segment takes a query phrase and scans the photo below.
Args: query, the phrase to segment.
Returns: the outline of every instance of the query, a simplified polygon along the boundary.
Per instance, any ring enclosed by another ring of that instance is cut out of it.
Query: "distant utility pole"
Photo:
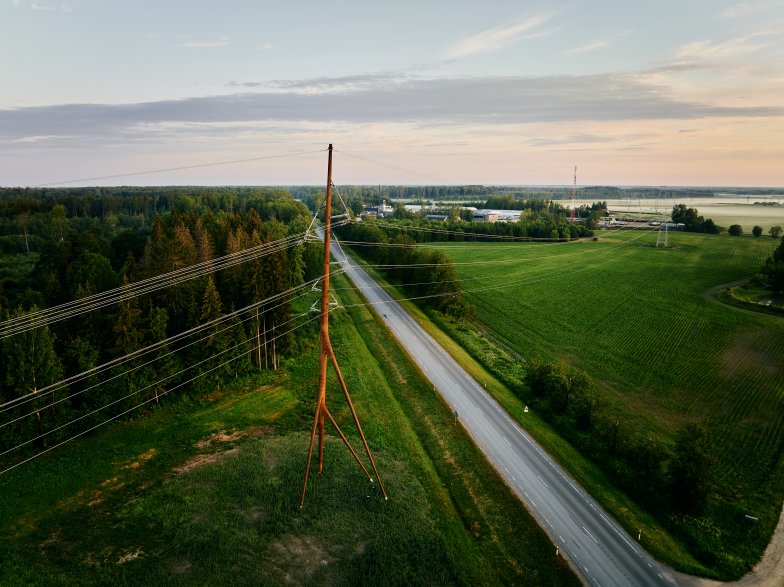
[[[656,245],[657,248],[664,247],[664,248],[668,247],[668,223],[666,219],[661,223],[659,228],[658,233]]]
[[[327,408],[326,397],[327,363],[330,359],[348,404],[349,408],[384,497],[389,499],[379,477],[375,462],[369,448],[334,353],[329,336],[328,327],[329,302],[330,252],[330,239],[332,203],[332,160],[333,148],[331,143],[328,148],[328,164],[325,215],[323,272],[321,306],[319,373],[317,402],[310,442],[306,470],[301,497],[300,508],[304,505],[305,497],[316,435],[318,430],[318,469],[320,474],[323,470],[324,426],[327,417],[351,453],[370,481],[374,481]]]
[[[571,214],[570,216],[573,223],[576,216],[576,192],[577,170],[577,165],[575,165],[574,170],[574,175],[572,195],[572,205]]]

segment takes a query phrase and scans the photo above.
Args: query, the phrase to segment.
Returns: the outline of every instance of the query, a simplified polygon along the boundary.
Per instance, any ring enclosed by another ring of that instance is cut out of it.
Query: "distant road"
[[[557,546],[560,553],[568,558],[587,584],[608,587],[652,586],[661,587],[677,584],[672,576],[637,544],[636,537],[630,536],[509,416],[417,322],[361,269],[349,261],[342,249],[333,240],[331,253],[344,268],[351,267],[347,274],[382,318],[401,344],[457,414],[460,421],[489,460],[536,518]]]

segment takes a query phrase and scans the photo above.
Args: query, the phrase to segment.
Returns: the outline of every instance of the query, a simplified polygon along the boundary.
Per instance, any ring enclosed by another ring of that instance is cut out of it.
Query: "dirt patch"
[[[173,471],[179,474],[184,473],[206,464],[218,461],[221,457],[220,453],[212,453],[208,454],[198,455],[190,459],[181,465],[174,467]]]
[[[120,557],[116,563],[117,565],[121,565],[139,558],[144,554],[143,550],[140,548],[138,548],[134,551],[128,551],[122,555]]]
[[[229,433],[225,430],[221,430],[204,439],[199,441],[194,445],[200,449],[206,449],[218,443],[222,443],[233,442],[246,435],[246,433],[242,431],[233,431]]]
[[[239,448],[233,448],[223,452],[203,454],[197,455],[186,461],[180,465],[172,469],[175,473],[180,474],[187,472],[207,464],[217,462],[223,459],[226,455],[239,453]]]
[[[147,461],[153,458],[157,453],[157,449],[152,448],[147,451],[139,455],[126,464],[121,467],[121,469],[135,469],[139,468]]]
[[[244,521],[250,525],[252,525],[263,519],[265,520],[269,518],[269,516],[261,507],[257,506],[253,506],[246,509],[237,508],[237,512],[244,520]]]
[[[271,434],[275,429],[271,426],[257,426],[249,428],[246,432],[249,438],[257,438]]]
[[[188,560],[184,560],[177,563],[171,567],[171,573],[175,575],[181,575],[189,573],[192,569],[192,562]]]
[[[318,539],[314,536],[295,536],[291,534],[282,536],[279,541],[272,543],[270,549],[277,566],[284,571],[283,581],[288,584],[301,584],[312,578],[322,567],[327,566],[334,560],[328,553],[325,548],[318,543]]]

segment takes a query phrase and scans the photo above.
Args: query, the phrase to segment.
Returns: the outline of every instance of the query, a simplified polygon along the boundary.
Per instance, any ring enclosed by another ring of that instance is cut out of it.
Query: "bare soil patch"
[[[299,585],[311,579],[320,568],[327,565],[334,560],[323,546],[318,543],[318,538],[314,536],[297,536],[289,534],[282,536],[280,540],[271,544],[270,550],[271,558],[277,561],[280,569],[285,569],[282,579],[285,583]]]

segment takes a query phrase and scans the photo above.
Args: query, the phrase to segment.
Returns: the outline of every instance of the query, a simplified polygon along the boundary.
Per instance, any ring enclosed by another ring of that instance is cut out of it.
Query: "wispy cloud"
[[[696,41],[682,46],[675,53],[676,59],[690,61],[705,61],[741,57],[761,50],[768,46],[765,42],[755,42],[751,40],[770,34],[766,32],[739,37],[720,43],[714,43],[709,40]]]
[[[269,50],[273,48],[273,44],[269,43],[266,43],[258,47],[258,50],[261,51],[265,51]]]
[[[189,41],[181,43],[181,46],[187,48],[214,48],[225,47],[229,45],[229,37],[225,36],[221,36],[216,39],[212,40],[202,41]]]
[[[502,26],[489,29],[461,40],[446,51],[445,55],[446,59],[457,59],[473,55],[497,51],[515,44],[524,38],[532,36],[542,36],[546,34],[551,34],[556,31],[536,31],[551,19],[553,15],[543,14],[523,19],[510,26]]]
[[[388,75],[366,76],[351,90],[344,79],[338,77],[335,86],[347,88],[343,91],[302,92],[301,87],[329,87],[329,79],[293,81],[287,90],[283,81],[258,92],[245,92],[225,95],[120,105],[74,104],[0,110],[0,140],[33,142],[28,137],[79,136],[77,145],[121,144],[130,139],[139,140],[146,128],[163,125],[175,132],[179,125],[229,125],[239,133],[243,127],[258,128],[262,123],[278,126],[289,124],[370,124],[397,123],[446,127],[487,126],[556,122],[598,121],[690,120],[702,118],[784,116],[784,107],[728,107],[703,102],[679,100],[667,88],[643,82],[636,76],[623,74],[529,77],[478,77],[427,79],[392,79]],[[592,137],[576,136],[580,143],[593,141]]]
[[[607,47],[610,43],[606,40],[597,40],[575,48],[565,50],[564,53],[567,54],[579,54]]]
[[[768,11],[780,7],[784,7],[784,0],[765,0],[756,2],[743,2],[727,8],[718,14],[718,18],[725,20],[729,20],[743,17]]]
[[[47,4],[36,2],[24,2],[21,0],[12,0],[11,3],[14,8],[21,9],[27,8],[35,11],[48,12],[72,12],[72,7],[68,4]]]
[[[44,143],[74,139],[78,139],[78,135],[72,135],[68,136],[64,135],[36,135],[32,136],[28,136],[15,139],[10,142],[17,143],[29,144]]]

